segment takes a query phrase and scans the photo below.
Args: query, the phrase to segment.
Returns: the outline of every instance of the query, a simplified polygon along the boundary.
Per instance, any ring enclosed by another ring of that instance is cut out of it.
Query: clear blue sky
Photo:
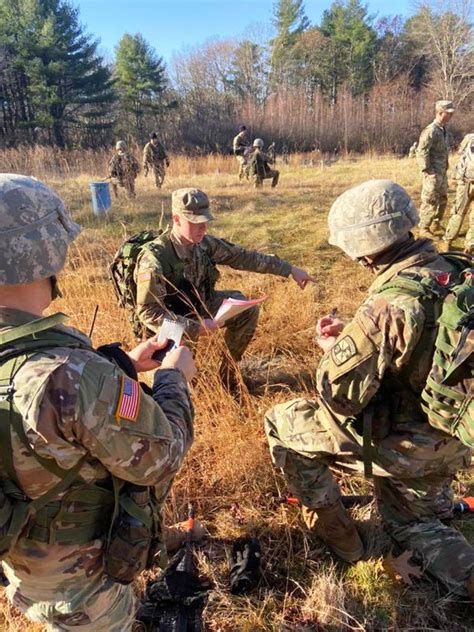
[[[101,40],[100,51],[111,57],[118,41],[125,32],[132,34],[141,33],[145,38],[165,60],[169,61],[173,53],[188,47],[196,46],[213,37],[228,38],[240,38],[250,27],[253,33],[265,33],[271,26],[273,0],[72,0],[72,4],[79,7],[81,23],[86,27],[86,31]],[[369,13],[381,16],[397,14],[408,15],[413,12],[412,5],[413,0],[400,0],[393,2],[386,0],[368,0]],[[307,15],[313,24],[317,24],[323,11],[332,4],[332,0],[306,0],[305,5]]]

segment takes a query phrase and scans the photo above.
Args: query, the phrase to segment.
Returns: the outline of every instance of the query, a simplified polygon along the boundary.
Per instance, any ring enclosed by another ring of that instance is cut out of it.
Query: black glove
[[[229,581],[231,593],[237,595],[246,593],[253,589],[258,583],[260,578],[260,570],[261,548],[257,538],[254,537],[249,539],[241,539],[236,541],[233,546],[231,551],[226,551],[230,567],[230,576]]]

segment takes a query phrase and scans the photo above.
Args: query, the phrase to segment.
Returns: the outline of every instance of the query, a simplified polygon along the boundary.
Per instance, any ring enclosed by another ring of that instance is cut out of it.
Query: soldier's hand
[[[152,370],[157,368],[157,362],[151,358],[155,352],[165,348],[168,344],[168,340],[157,342],[157,335],[156,335],[136,346],[135,348],[128,352],[128,354],[133,363],[137,373]]]
[[[326,353],[333,347],[337,340],[339,335],[345,326],[342,320],[332,316],[326,316],[320,319],[319,319],[316,325],[316,331],[317,335],[315,340],[320,348]]]
[[[192,354],[188,347],[184,346],[180,346],[166,355],[159,370],[166,369],[179,369],[184,375],[188,383],[190,383],[196,374],[197,371]]]
[[[305,270],[292,266],[290,274],[294,280],[301,289],[304,289],[309,282],[315,283],[316,279],[307,273]]]
[[[220,327],[218,323],[213,319],[204,319],[201,323],[200,321],[199,335],[206,335],[210,334],[215,331],[217,331]]]

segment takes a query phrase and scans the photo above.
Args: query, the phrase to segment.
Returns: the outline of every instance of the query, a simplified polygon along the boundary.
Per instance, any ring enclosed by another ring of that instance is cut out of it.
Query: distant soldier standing
[[[251,176],[256,188],[261,187],[264,179],[272,178],[272,183],[271,184],[272,188],[276,187],[279,179],[279,171],[275,170],[270,167],[271,159],[267,154],[263,152],[264,143],[262,139],[256,138],[253,143],[253,149],[248,161],[248,167],[249,175]]]
[[[147,176],[150,169],[152,170],[154,174],[156,187],[161,188],[164,180],[166,169],[170,163],[167,153],[162,143],[158,139],[157,133],[153,132],[150,136],[150,141],[145,146],[143,152],[143,165],[144,175]]]
[[[250,145],[247,134],[247,130],[246,126],[242,125],[239,129],[239,133],[234,137],[233,142],[233,152],[236,157],[239,164],[239,180],[242,180],[245,174],[246,154],[248,150]]]
[[[109,163],[109,176],[111,179],[112,186],[115,196],[118,197],[118,186],[125,188],[129,197],[134,199],[135,195],[135,181],[140,170],[139,164],[135,157],[127,150],[127,145],[125,141],[121,140],[116,143],[116,152],[112,157]]]
[[[436,113],[434,121],[421,132],[417,150],[417,160],[422,173],[423,182],[422,186],[420,212],[420,237],[431,237],[444,234],[440,224],[447,205],[448,186],[447,175],[449,147],[447,131],[445,125],[451,118],[454,111],[453,102],[445,100],[436,101],[435,111]]]
[[[474,133],[469,133],[464,137],[459,149],[459,158],[455,168],[457,184],[456,197],[444,239],[445,239],[449,250],[453,241],[459,233],[464,219],[468,212],[474,197]],[[473,209],[471,208],[469,219],[469,227],[465,241],[465,252],[469,254],[474,254],[474,218]]]

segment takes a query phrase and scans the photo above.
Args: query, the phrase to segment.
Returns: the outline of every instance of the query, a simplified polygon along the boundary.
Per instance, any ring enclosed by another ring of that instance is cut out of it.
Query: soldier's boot
[[[302,514],[303,520],[308,528],[313,529],[316,533],[338,557],[348,562],[354,562],[362,558],[364,554],[364,546],[354,523],[343,506],[339,499],[333,506],[326,508],[310,509],[304,506],[302,508]]]
[[[441,241],[439,247],[438,245],[438,250],[441,252],[448,252],[452,250],[452,248],[453,240],[449,240],[445,238]]]
[[[431,224],[431,225],[429,229],[432,235],[439,237],[440,236],[444,236],[445,232],[445,231],[441,225],[439,220],[434,220]]]
[[[433,239],[434,237],[429,228],[430,227],[421,227],[419,230],[419,236],[420,238],[424,238]]]

